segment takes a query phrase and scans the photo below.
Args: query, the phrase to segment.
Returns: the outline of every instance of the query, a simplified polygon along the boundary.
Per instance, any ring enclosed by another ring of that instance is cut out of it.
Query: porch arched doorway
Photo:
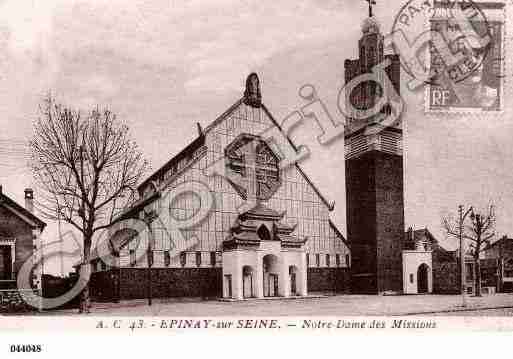
[[[290,289],[290,294],[291,296],[295,296],[298,295],[297,284],[297,276],[298,270],[296,266],[292,265],[293,266],[289,266]]]
[[[428,293],[429,291],[429,267],[427,264],[423,263],[418,267],[417,274],[417,291],[419,294]]]
[[[272,254],[268,254],[263,257],[263,281],[264,297],[271,297],[278,296],[278,286],[279,274],[278,257]]]
[[[243,280],[243,296],[244,298],[248,298],[255,297],[254,280],[254,269],[250,266],[245,265],[242,270]]]

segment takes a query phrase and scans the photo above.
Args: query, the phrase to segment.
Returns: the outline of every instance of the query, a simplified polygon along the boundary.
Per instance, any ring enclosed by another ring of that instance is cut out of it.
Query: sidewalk
[[[228,302],[216,300],[201,300],[201,298],[178,298],[154,299],[151,308],[144,299],[125,301],[118,303],[93,303],[92,315],[140,316],[197,317],[236,316],[251,317],[258,316],[262,317],[293,316],[301,317],[310,316],[383,316],[416,315],[487,309],[494,308],[513,308],[513,294],[497,294],[483,297],[467,297],[468,306],[463,309],[461,295],[423,295],[383,296],[361,295],[343,295],[327,297],[301,298],[266,300],[250,300],[234,302]],[[76,315],[78,310],[60,310],[43,313],[43,315]]]

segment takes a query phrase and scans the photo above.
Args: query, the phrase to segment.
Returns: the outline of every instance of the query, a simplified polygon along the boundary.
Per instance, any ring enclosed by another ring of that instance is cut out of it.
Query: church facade
[[[261,100],[259,80],[255,73],[247,78],[245,95],[205,129],[198,126],[198,138],[139,186],[140,199],[121,215],[124,220],[112,230],[111,242],[118,251],[119,266],[109,266],[99,257],[93,260],[92,295],[98,298],[144,298],[151,292],[151,296],[183,296],[220,297],[236,299],[271,297],[305,296],[313,292],[341,292],[349,290],[350,251],[344,237],[331,221],[329,215],[333,207],[296,163],[284,167],[284,153],[296,151],[294,145],[281,129]],[[195,216],[204,204],[195,193],[188,193],[175,197],[163,195],[187,183],[207,191],[213,203],[205,218],[177,232],[172,227]],[[147,222],[149,229],[134,230],[134,222],[144,220],[148,213],[155,213],[157,218]],[[208,174],[211,168],[217,168],[220,173],[215,175]],[[147,243],[153,238],[150,251]]]

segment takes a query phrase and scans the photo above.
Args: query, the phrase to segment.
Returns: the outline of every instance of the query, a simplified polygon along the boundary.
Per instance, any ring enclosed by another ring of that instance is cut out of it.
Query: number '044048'
[[[32,352],[33,353],[37,353],[42,351],[42,346],[40,345],[11,345],[10,348],[10,352],[13,353],[28,353]]]

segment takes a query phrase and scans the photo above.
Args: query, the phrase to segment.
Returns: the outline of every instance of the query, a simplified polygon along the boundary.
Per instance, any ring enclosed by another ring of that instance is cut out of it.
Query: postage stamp
[[[430,80],[426,90],[425,104],[427,112],[468,112],[491,113],[502,112],[504,105],[504,74],[505,58],[504,49],[505,29],[504,4],[474,4],[470,2],[461,4],[456,3],[441,3],[429,20],[429,25],[433,38],[439,36],[444,39],[450,54],[450,60],[446,59],[443,52],[446,48],[438,46],[436,41],[431,42],[429,51]]]

